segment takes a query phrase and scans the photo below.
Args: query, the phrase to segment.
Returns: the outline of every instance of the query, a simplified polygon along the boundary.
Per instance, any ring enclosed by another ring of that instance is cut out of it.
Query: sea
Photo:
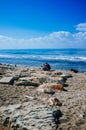
[[[46,64],[46,62],[50,64],[51,65],[51,69],[54,70],[59,70],[57,69],[64,70],[70,70],[71,68],[76,69],[81,72],[86,72],[86,49],[4,49],[0,50],[0,63],[3,64],[7,64],[23,66],[34,67],[42,67],[45,62]]]

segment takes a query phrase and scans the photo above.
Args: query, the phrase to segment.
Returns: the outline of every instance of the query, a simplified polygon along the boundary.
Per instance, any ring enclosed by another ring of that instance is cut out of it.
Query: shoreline
[[[76,69],[80,72],[86,72],[86,54],[85,50],[77,49],[79,50],[75,49],[74,49],[70,51],[70,49],[59,49],[61,50],[57,49],[51,49],[49,50],[45,49],[39,50],[41,49],[33,50],[34,49],[30,50],[28,49],[26,50],[22,49],[18,50],[14,49],[16,50],[4,50],[0,52],[0,62],[4,64],[4,63],[9,64],[11,64],[31,67],[35,68],[36,67],[40,68],[40,66],[47,62],[48,63],[50,64],[52,69],[55,70],[70,70],[71,68]]]
[[[64,70],[43,71],[41,68],[36,68],[25,66],[18,66],[12,65],[0,64],[0,116],[0,128],[7,117],[11,117],[9,119],[11,123],[10,130],[13,129],[12,126],[17,127],[18,126],[17,130],[24,130],[24,128],[28,130],[45,130],[43,129],[51,130],[56,128],[56,126],[57,126],[59,130],[79,130],[77,129],[85,130],[86,128],[86,93],[85,95],[86,87],[86,72],[82,73],[80,72],[76,73],[69,70],[68,71]],[[63,113],[61,117],[59,117],[57,124],[54,121],[53,112],[57,110],[59,110]],[[62,104],[61,106],[57,101],[57,105],[54,104],[52,99],[53,99],[57,98]],[[9,123],[8,122],[7,127],[9,127]],[[15,123],[14,120],[16,120]]]
[[[31,67],[30,65],[26,65],[16,64],[12,64],[4,63],[0,63],[0,65],[1,65],[5,66],[3,65],[9,66],[20,67],[24,67],[36,69],[41,69],[42,71],[42,66],[33,66]],[[79,71],[76,73],[86,73],[86,71],[81,71],[77,69],[73,68],[67,69],[52,69],[51,67],[51,71],[57,71],[55,70],[60,71],[71,71],[71,69]]]

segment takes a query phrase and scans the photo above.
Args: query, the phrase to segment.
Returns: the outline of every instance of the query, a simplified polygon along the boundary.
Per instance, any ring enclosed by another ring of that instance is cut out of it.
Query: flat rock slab
[[[14,79],[13,77],[2,77],[4,78],[0,79],[0,83],[3,84],[12,84]]]
[[[28,81],[32,79],[33,78],[27,77],[22,77],[18,79],[21,81]]]

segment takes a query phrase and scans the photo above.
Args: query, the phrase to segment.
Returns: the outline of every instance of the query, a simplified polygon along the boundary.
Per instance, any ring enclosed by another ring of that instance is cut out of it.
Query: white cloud
[[[34,48],[86,48],[86,32],[84,31],[80,31],[76,33],[72,33],[64,31],[59,31],[57,32],[53,32],[48,35],[35,38],[23,39],[24,38],[20,39],[16,39],[14,38],[1,35],[0,36],[0,49],[23,49],[27,48],[25,49]],[[84,26],[85,28],[85,23],[84,25],[82,24],[78,24],[77,27],[79,27],[79,26],[83,28],[82,30],[84,29],[85,31]]]
[[[81,23],[77,25],[76,26],[76,30],[81,31],[85,31],[86,33],[86,23]]]
[[[8,42],[6,41],[11,42],[15,42],[16,40],[16,39],[9,37],[1,35],[0,36],[0,43],[1,41],[4,42]]]
[[[85,41],[86,43],[86,32],[79,32],[75,34],[74,37],[76,39],[73,39],[77,41],[77,42],[81,41],[81,42]]]

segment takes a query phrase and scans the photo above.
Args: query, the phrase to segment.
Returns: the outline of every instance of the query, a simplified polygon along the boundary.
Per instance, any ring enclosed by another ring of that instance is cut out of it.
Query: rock
[[[6,127],[1,124],[0,125],[0,130],[10,130],[10,128]]]
[[[46,89],[45,88],[44,93],[51,94],[55,94],[55,91],[54,91],[50,89]]]
[[[71,68],[70,71],[75,72],[73,73],[78,73],[78,70]]]
[[[59,120],[60,117],[62,117],[62,112],[59,110],[55,110],[57,111],[53,111],[53,116],[55,121]]]
[[[32,80],[37,83],[40,84],[41,83],[39,78],[36,77],[35,76]]]
[[[19,124],[14,125],[12,126],[13,130],[18,130],[19,126]]]
[[[62,84],[50,83],[45,83],[47,84],[43,84],[39,86],[37,90],[41,92],[47,92],[51,93],[51,91],[55,92],[55,90],[63,90],[64,89]]]
[[[42,102],[34,102],[33,100],[29,100],[29,102],[25,102],[21,104],[16,104],[15,106],[13,105],[10,106],[9,104],[8,108],[6,105],[5,108],[2,108],[4,113],[6,114],[5,110],[6,111],[7,109],[10,113],[11,110],[12,114],[10,115],[11,119],[11,126],[13,129],[11,130],[14,130],[19,127],[19,130],[20,130],[21,127],[21,129],[22,130],[22,128],[25,128],[29,130],[29,129],[32,130],[30,129],[34,130],[38,130],[39,127],[45,125],[45,126],[47,130],[49,129],[47,128],[49,124],[52,124],[52,119],[53,119],[52,115],[52,111],[51,107],[47,107],[44,103],[43,105]],[[20,109],[16,109],[19,108],[19,105],[22,105],[22,108]],[[52,130],[52,126],[50,126],[49,130]],[[2,117],[3,119],[3,115],[1,115]],[[20,125],[17,125],[18,124]],[[37,128],[34,128],[35,127]]]
[[[52,74],[52,76],[55,76],[62,75],[62,72],[60,72],[54,71]]]
[[[62,106],[62,103],[56,98],[50,98],[49,101],[48,101],[50,106]]]
[[[86,110],[86,92],[85,94],[86,86],[86,74],[84,73],[77,73],[77,77],[73,72],[66,71],[62,71],[62,74],[57,71],[52,70],[54,71],[47,72],[43,71],[40,69],[35,69],[31,70],[30,67],[28,70],[21,67],[17,67],[14,71],[11,71],[9,67],[5,68],[4,67],[5,74],[0,75],[0,79],[1,78],[5,76],[6,78],[6,74],[11,76],[14,77],[14,83],[12,88],[10,85],[0,84],[0,123],[2,123],[6,125],[8,125],[9,123],[6,124],[5,121],[6,117],[10,116],[11,126],[12,127],[10,130],[16,129],[17,130],[28,130],[45,130],[43,129],[50,130],[55,130],[57,125],[58,125],[58,130],[78,130],[80,129],[85,130],[86,128],[85,126],[86,122],[86,113],[84,113]],[[59,85],[59,89],[64,90],[61,88],[65,87],[63,83],[69,84],[67,88],[68,92],[60,91],[58,91],[58,87]],[[59,114],[57,111],[57,109],[61,110],[63,114],[61,118],[59,119],[58,120]],[[35,83],[39,85],[41,85],[36,88],[34,87],[32,83]],[[8,126],[3,126],[3,130],[8,130]],[[41,93],[37,91],[38,89],[43,91],[45,93]],[[57,123],[53,122],[53,120],[55,116]],[[24,86],[17,86],[18,83],[20,83]],[[69,79],[66,79],[71,76],[71,73],[73,77]],[[0,130],[2,130],[2,127],[0,127]],[[18,127],[17,123],[18,124],[20,125]],[[30,84],[31,86],[27,85]],[[61,106],[62,104],[62,107],[58,107]]]
[[[50,91],[50,84],[46,84],[48,83],[40,85],[37,89],[37,91],[43,92],[48,91]]]
[[[19,81],[28,81],[32,79],[32,76],[31,78],[29,77],[23,77],[19,78]]]
[[[0,83],[3,84],[13,84],[14,80],[14,77],[2,77],[4,78],[0,79]]]
[[[40,85],[38,83],[30,81],[17,81],[15,84],[18,86],[23,86],[21,85],[26,86],[33,86],[38,87]]]
[[[60,123],[65,123],[69,121],[67,118],[61,118],[60,121]]]
[[[10,125],[10,117],[6,117],[3,123],[3,126],[9,127]]]
[[[25,127],[23,127],[22,130],[29,130]]]
[[[5,74],[5,70],[4,72],[0,67],[0,75],[1,75]]]
[[[34,81],[38,80],[40,84],[41,83],[42,83],[46,82],[46,77],[39,77],[37,78],[33,78]]]
[[[51,83],[55,83],[56,82],[58,84],[64,84],[65,83],[65,79],[62,77],[51,77],[47,78],[48,80],[47,79],[48,83],[50,80]]]
[[[51,89],[56,90],[63,90],[64,88],[62,84],[56,84],[58,85],[53,85],[51,88]]]
[[[75,126],[79,126],[84,124],[84,121],[82,119],[80,120],[81,119],[77,120],[75,124],[77,125]]]
[[[65,81],[67,78],[71,78],[73,76],[71,74],[67,73],[65,74],[63,74],[60,76],[64,78]]]

